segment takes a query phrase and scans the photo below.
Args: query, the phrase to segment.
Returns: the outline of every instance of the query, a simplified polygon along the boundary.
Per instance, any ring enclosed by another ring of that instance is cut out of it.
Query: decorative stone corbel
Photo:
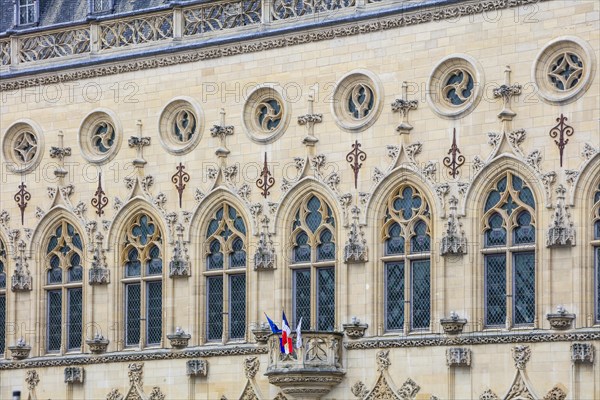
[[[7,346],[11,353],[11,358],[17,360],[23,360],[29,356],[31,350],[31,346],[27,345],[24,339],[21,337],[14,346]]]
[[[573,321],[575,318],[575,314],[569,314],[561,304],[557,308],[556,313],[551,313],[547,314],[547,318],[552,328],[556,330],[563,330],[570,329]]]
[[[251,330],[257,343],[262,344],[266,344],[268,340],[268,339],[272,332],[270,328],[267,323],[264,322],[257,326],[255,325]]]
[[[364,233],[359,223],[359,218],[360,208],[356,206],[351,207],[352,219],[353,221],[350,225],[349,237],[344,248],[344,263],[363,263],[368,261],[368,253],[367,242],[364,237]]]
[[[446,228],[440,246],[441,255],[454,254],[465,254],[467,251],[467,241],[465,233],[462,229],[462,224],[459,219],[460,218],[457,214],[457,210],[458,200],[454,195],[449,198],[450,210],[446,224]]]
[[[467,319],[461,319],[455,311],[451,311],[449,318],[441,318],[440,322],[446,334],[453,334],[451,335],[462,333],[463,329],[467,322]]]
[[[15,271],[11,281],[11,289],[13,292],[30,291],[32,290],[32,277],[28,267],[27,258],[26,253],[25,255],[26,244],[23,240],[19,240],[17,244],[18,254],[14,257],[15,263]]]
[[[565,199],[566,189],[561,183],[556,189],[557,197],[557,203],[553,214],[552,221],[547,234],[546,246],[549,247],[566,246],[570,245],[575,247],[575,229],[569,212],[568,211],[568,205],[565,204]]]
[[[101,354],[105,352],[107,348],[110,341],[102,336],[101,334],[97,333],[96,334],[93,339],[87,339],[85,343],[89,346],[90,350],[93,354]]]
[[[206,360],[197,359],[195,360],[188,360],[186,364],[187,367],[186,371],[188,376],[195,377],[199,376],[203,377],[207,377],[208,364]]]
[[[254,255],[254,270],[258,271],[261,270],[272,270],[276,268],[276,257],[274,245],[271,234],[268,227],[269,223],[269,218],[265,215],[263,215],[261,220],[262,226],[259,236],[256,253]]]
[[[189,259],[188,250],[183,238],[184,228],[182,224],[178,224],[175,228],[177,237],[174,248],[172,258],[169,264],[169,275],[171,278],[182,277],[189,277],[191,273],[190,263]]]
[[[344,332],[348,338],[353,339],[358,339],[363,337],[366,329],[368,328],[368,324],[363,323],[361,324],[359,319],[353,316],[351,323],[342,325]]]
[[[167,339],[168,338],[172,347],[176,349],[181,349],[187,347],[191,336],[190,334],[186,334],[181,327],[176,327],[175,333],[167,335]]]

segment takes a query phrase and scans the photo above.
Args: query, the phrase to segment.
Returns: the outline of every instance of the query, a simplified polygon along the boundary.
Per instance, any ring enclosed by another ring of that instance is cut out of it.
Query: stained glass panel
[[[125,322],[126,330],[125,335],[126,345],[130,346],[135,345],[139,345],[140,339],[141,300],[141,285],[138,283],[134,284],[127,284],[125,287],[126,304],[125,305]]]
[[[147,316],[146,314],[147,322],[147,345],[160,344],[162,333],[162,282],[160,281],[147,282]]]
[[[335,275],[334,268],[319,268],[317,271],[317,290],[318,294],[317,303],[317,330],[329,331],[333,331],[335,326]]]
[[[600,220],[599,220],[595,222],[595,236],[594,234],[595,239],[600,239]]]
[[[131,248],[128,253],[128,258],[125,264],[125,271],[126,277],[133,277],[140,276],[141,272],[141,263],[139,259],[139,254],[137,249]]]
[[[293,292],[294,320],[294,325],[295,327],[302,316],[304,326],[310,326],[311,316],[311,274],[310,269],[293,270]]]
[[[246,267],[246,253],[244,249],[244,243],[240,238],[236,238],[232,244],[232,248],[233,252],[231,253],[230,260],[230,268],[242,267]]]
[[[506,257],[503,253],[498,255],[491,255],[485,256],[485,326],[493,326],[504,325],[506,322]]]
[[[430,293],[430,261],[428,260],[411,261],[412,283],[412,301],[411,320],[413,329],[428,329],[430,326],[430,306],[431,302]]]
[[[489,218],[489,223],[490,227],[485,232],[485,245],[486,247],[506,245],[506,229],[502,226],[503,222],[503,218],[497,213],[493,213]]]
[[[331,260],[335,259],[335,245],[332,240],[333,236],[331,232],[326,229],[321,232],[320,237],[320,242],[322,242],[318,245],[317,252],[317,261],[324,261]]]
[[[513,240],[514,244],[518,244],[535,243],[535,228],[531,223],[532,219],[530,214],[526,211],[522,211],[517,218],[517,222],[518,226],[514,230],[514,238]]]
[[[430,252],[430,237],[427,232],[427,226],[425,222],[421,221],[416,224],[414,230],[415,234],[411,239],[411,253]]]
[[[533,252],[529,253],[515,253],[513,270],[514,278],[514,321],[515,325],[532,324],[534,320],[535,312],[535,257]]]
[[[71,266],[68,271],[68,281],[71,282],[81,282],[83,277],[83,268],[80,264],[80,257],[78,254],[74,254],[71,258]]]
[[[57,255],[52,255],[50,259],[50,269],[47,273],[47,284],[58,284],[62,283],[62,270],[60,267],[60,260]]]
[[[133,225],[132,232],[134,236],[139,238],[141,244],[145,246],[148,242],[148,238],[154,234],[155,230],[155,226],[149,219],[148,215],[142,215],[139,220],[139,225]]]
[[[159,248],[155,245],[152,245],[149,252],[149,258],[147,265],[147,271],[148,275],[158,275],[162,274],[162,261]]]
[[[207,288],[207,336],[208,340],[221,340],[223,332],[223,276],[212,276],[206,278]]]
[[[388,230],[388,234],[389,238],[385,241],[385,251],[386,255],[400,254],[404,254],[405,248],[405,240],[402,235],[402,231],[401,226],[397,223],[393,223]]]
[[[67,290],[68,302],[67,306],[68,310],[67,318],[68,316],[67,339],[67,349],[80,349],[82,344],[82,330],[83,322],[82,318],[83,300],[82,288],[73,288]]]
[[[230,329],[229,336],[233,339],[242,339],[245,337],[246,317],[246,278],[245,274],[236,274],[230,276],[230,299],[229,303],[230,307],[229,311],[230,323]]]
[[[308,242],[308,235],[303,232],[299,232],[296,237],[296,245],[293,250],[294,254],[294,262],[311,262],[311,248]]]
[[[520,191],[519,195],[519,199],[524,203],[535,209],[535,203],[534,199],[533,194],[529,188],[525,187]]]
[[[306,216],[306,223],[311,231],[315,232],[321,224],[322,220],[322,216],[320,211],[321,203],[319,199],[315,196],[312,196],[308,203],[308,212]]]
[[[398,262],[396,263],[387,263],[385,266],[385,321],[386,331],[393,330],[399,330],[403,329],[404,321],[404,297],[405,279],[404,262]]]
[[[61,347],[62,319],[62,290],[55,290],[51,291],[47,291],[47,351],[59,351]]]
[[[401,196],[395,199],[393,204],[394,210],[401,213],[403,219],[408,220],[414,215],[415,211],[421,207],[422,201],[418,194],[414,193],[413,189],[411,187],[407,187],[403,189]]]
[[[497,191],[492,191],[488,196],[488,197],[485,204],[484,211],[486,212],[495,206],[500,200],[501,196],[499,192]]]
[[[223,269],[223,254],[221,251],[221,246],[220,242],[215,238],[210,244],[209,252],[207,259],[207,269],[210,270]]]

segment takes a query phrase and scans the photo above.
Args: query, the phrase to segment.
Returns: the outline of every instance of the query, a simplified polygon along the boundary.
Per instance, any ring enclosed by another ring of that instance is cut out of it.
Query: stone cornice
[[[21,361],[0,361],[0,370],[66,366],[79,365],[102,364],[108,363],[179,359],[232,356],[242,356],[262,354],[267,354],[268,350],[265,346],[245,345],[237,346],[220,346],[212,348],[177,350],[162,349],[156,350],[131,351],[98,355],[85,354],[60,356],[47,356],[28,359]]]
[[[393,9],[383,9],[360,17],[354,16],[325,24],[306,24],[297,28],[293,26],[275,31],[266,31],[238,37],[230,37],[219,42],[208,41],[195,44],[195,50],[178,49],[171,41],[168,46],[134,54],[139,60],[125,60],[128,54],[121,54],[112,58],[67,60],[61,65],[25,71],[3,72],[4,78],[0,80],[0,92],[47,84],[54,84],[168,66],[267,50],[385,30],[437,21],[448,20],[489,11],[501,10],[550,0],[483,0],[485,1],[447,2],[426,4],[414,11],[408,11],[404,6]],[[73,69],[66,72],[58,69]],[[298,25],[302,24],[302,20],[298,19]],[[152,52],[152,58],[147,57]],[[260,40],[255,39],[262,36]]]

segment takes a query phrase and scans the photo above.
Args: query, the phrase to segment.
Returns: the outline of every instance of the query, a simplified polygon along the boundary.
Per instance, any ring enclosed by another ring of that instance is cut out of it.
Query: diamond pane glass
[[[528,211],[522,211],[517,218],[517,222],[518,226],[514,230],[514,237],[513,241],[515,245],[516,244],[535,243],[535,229],[531,222],[532,218]]]
[[[503,204],[501,208],[505,210],[508,216],[509,215],[510,216],[515,209],[519,207],[518,203],[517,203],[513,200],[512,196],[509,195],[506,201],[507,202]]]
[[[598,221],[596,221],[595,226],[595,236],[594,234],[595,239],[600,239],[600,220]]]
[[[231,253],[230,260],[230,268],[242,267],[246,267],[246,253],[244,250],[244,243],[240,238],[236,238],[232,244],[232,248],[233,252]]]
[[[488,197],[485,204],[484,211],[486,212],[496,205],[500,200],[501,196],[499,192],[497,191],[492,191],[488,196]]]
[[[526,187],[525,187],[520,191],[519,195],[519,199],[526,204],[533,208],[535,208],[535,203],[533,195],[530,189]]]
[[[528,324],[533,324],[535,313],[535,257],[533,252],[529,253],[518,253],[514,254],[514,262],[513,271],[514,277],[514,321],[515,325]]]
[[[4,353],[5,348],[6,334],[5,330],[6,316],[6,296],[4,295],[0,295],[0,355]]]
[[[153,223],[149,221],[149,217],[145,215],[140,217],[140,221],[139,225],[135,225],[132,229],[132,232],[134,236],[139,238],[141,244],[144,245],[148,243],[148,237],[153,235],[155,231],[155,227]]]
[[[140,276],[141,272],[141,263],[140,263],[138,250],[134,248],[131,248],[128,253],[128,258],[125,264],[125,272],[127,277],[133,277]]]
[[[245,235],[246,234],[246,230],[244,222],[242,218],[241,217],[233,207],[230,206],[228,207],[229,211],[229,215],[233,222],[233,224],[234,228],[240,232]]]
[[[71,282],[81,282],[83,277],[83,269],[81,265],[80,264],[79,255],[75,254],[71,257],[71,266],[68,271],[68,281]]]
[[[389,238],[385,242],[385,251],[386,255],[400,254],[404,254],[405,248],[405,240],[402,234],[401,226],[397,223],[393,223],[388,230],[388,234]]]
[[[6,287],[6,274],[4,271],[4,267],[2,263],[0,263],[0,289],[5,289]]]
[[[294,256],[294,262],[311,262],[311,248],[308,242],[308,235],[304,232],[299,232],[296,237],[296,245],[293,250]]]
[[[485,231],[485,245],[486,247],[506,245],[506,231],[504,227],[502,227],[503,222],[503,218],[497,213],[493,213],[489,218],[489,224],[490,228]]]
[[[148,275],[158,275],[162,274],[162,261],[159,248],[155,245],[152,245],[149,252],[149,259],[147,263],[147,271]]]
[[[230,307],[229,311],[230,323],[230,329],[229,336],[233,339],[242,339],[245,337],[246,303],[246,278],[245,274],[236,274],[230,276]]]
[[[321,203],[317,197],[313,196],[308,202],[308,212],[306,216],[306,222],[309,228],[313,232],[315,232],[321,224],[322,220],[322,216],[320,211]]]
[[[294,316],[294,326],[297,326],[298,321],[302,318],[303,324],[310,325],[311,318],[311,274],[309,269],[293,270],[293,294]]]
[[[496,326],[505,324],[506,320],[506,257],[503,253],[498,255],[491,255],[485,256],[485,326]]]
[[[318,294],[317,303],[317,330],[329,331],[333,331],[335,326],[335,273],[334,268],[319,268],[317,271],[317,290]]]
[[[215,276],[213,277],[207,277],[207,336],[208,340],[221,340],[223,332],[223,276]]]
[[[133,345],[139,345],[140,339],[141,298],[141,285],[138,283],[134,284],[129,284],[125,286],[126,303],[125,307],[126,345],[130,346]]]
[[[596,285],[595,292],[595,302],[596,308],[595,312],[596,316],[596,321],[600,321],[600,247],[596,247],[595,250],[595,287]]]
[[[162,333],[162,281],[147,282],[147,316],[146,314],[147,322],[147,345],[160,344]]]
[[[427,226],[425,222],[421,221],[415,225],[415,235],[411,239],[411,253],[415,253],[426,252],[430,251],[430,237],[427,232]]]
[[[401,197],[399,197],[394,200],[393,206],[395,210],[401,212],[402,216],[406,220],[410,219],[421,206],[422,201],[420,197],[415,193],[411,187],[407,187],[403,189]]]
[[[207,258],[207,266],[208,270],[214,270],[223,268],[223,254],[221,251],[221,246],[220,242],[215,238],[210,244],[209,249],[210,253]]]
[[[67,342],[68,349],[80,349],[82,344],[82,332],[83,322],[82,318],[83,302],[82,288],[73,288],[67,290],[68,302],[68,313]]]
[[[5,289],[6,287],[6,278],[5,261],[7,258],[7,254],[5,246],[3,241],[0,240],[0,289]],[[0,353],[1,353],[3,348],[0,348]]]
[[[317,249],[317,261],[321,261],[332,260],[335,258],[335,245],[332,240],[333,236],[331,232],[326,229],[321,232],[320,237],[320,243]]]
[[[393,330],[399,330],[403,329],[404,321],[404,306],[405,270],[403,262],[397,262],[393,263],[386,263],[385,268],[385,317],[386,331]]]
[[[61,347],[62,319],[62,290],[55,290],[53,291],[47,291],[47,298],[48,299],[47,306],[47,351],[59,351]]]
[[[599,185],[599,190],[595,193],[594,198],[594,204],[600,201],[600,187]]]
[[[428,329],[430,326],[430,306],[431,302],[430,295],[430,261],[428,260],[411,261],[412,283],[412,301],[411,320],[413,329]]]

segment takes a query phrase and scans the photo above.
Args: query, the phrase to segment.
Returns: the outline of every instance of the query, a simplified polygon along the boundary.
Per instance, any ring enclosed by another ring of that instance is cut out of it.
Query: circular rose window
[[[290,116],[289,107],[280,92],[274,88],[270,87],[260,87],[250,94],[244,106],[243,115],[243,123],[246,133],[252,141],[259,143],[269,143],[274,141],[283,134],[289,123]]]
[[[17,173],[22,173],[31,171],[38,165],[41,160],[44,149],[44,143],[40,128],[35,125],[32,121],[22,120],[9,127],[4,136],[2,147],[4,157],[8,162],[8,170]]]
[[[381,86],[374,74],[367,71],[358,70],[360,71],[353,71],[342,78],[337,84],[334,90],[332,108],[336,123],[342,128],[348,131],[358,132],[366,129],[374,123],[381,112],[382,98]]]
[[[166,150],[173,154],[184,154],[188,153],[196,147],[201,139],[203,128],[203,115],[200,108],[192,98],[182,97],[173,100],[165,107],[161,113],[159,121],[159,130],[161,143]]]
[[[100,164],[107,162],[113,158],[118,152],[122,138],[122,131],[115,114],[112,111],[103,109],[94,111],[85,117],[80,127],[78,138],[83,157],[91,163]]]

